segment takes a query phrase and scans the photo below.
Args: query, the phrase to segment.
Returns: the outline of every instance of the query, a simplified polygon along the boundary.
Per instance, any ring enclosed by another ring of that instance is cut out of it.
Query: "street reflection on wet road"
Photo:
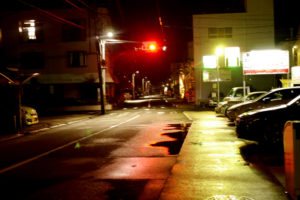
[[[167,136],[170,138],[174,139],[175,140],[171,140],[156,142],[152,144],[151,145],[151,146],[156,147],[165,147],[168,149],[169,155],[174,155],[178,154],[181,148],[185,138],[191,125],[191,123],[188,123],[184,124],[169,124],[166,126],[171,128],[162,129],[165,131],[170,131],[160,134],[163,136]],[[176,132],[171,132],[174,131]]]

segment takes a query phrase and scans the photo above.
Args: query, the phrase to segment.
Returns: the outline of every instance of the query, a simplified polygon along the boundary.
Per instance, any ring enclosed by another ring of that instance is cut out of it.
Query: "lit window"
[[[32,19],[30,20],[26,20],[19,22],[19,32],[22,38],[23,43],[24,42],[31,41],[40,41],[42,38],[41,30],[41,26],[36,22],[37,21]]]
[[[79,67],[86,66],[86,52],[82,51],[71,51],[73,52],[68,52],[68,65],[71,67]]]

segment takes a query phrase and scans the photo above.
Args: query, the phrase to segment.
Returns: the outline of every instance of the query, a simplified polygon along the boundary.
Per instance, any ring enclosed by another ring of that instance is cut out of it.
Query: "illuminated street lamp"
[[[138,73],[139,75],[139,71],[136,71],[136,72],[132,74],[132,90],[133,94],[132,95],[134,100],[135,98],[135,77]]]
[[[217,61],[217,101],[219,104],[220,100],[220,85],[219,87],[220,77],[219,71],[220,65],[219,58],[222,54],[223,56],[223,51],[224,51],[223,47],[217,47],[216,51]]]
[[[106,43],[110,41],[113,36],[113,34],[112,32],[108,32],[105,36],[99,37],[98,36],[96,42],[97,42],[96,46],[97,52],[98,73],[99,78],[100,96],[101,114],[105,114],[105,103],[106,99],[105,94],[106,94],[105,87],[106,89],[105,82],[106,82],[105,77],[106,73],[105,72],[106,67],[105,54],[105,47]]]

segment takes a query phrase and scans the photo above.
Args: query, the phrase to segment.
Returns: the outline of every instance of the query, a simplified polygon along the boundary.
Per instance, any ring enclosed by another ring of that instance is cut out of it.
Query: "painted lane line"
[[[49,151],[43,153],[36,156],[23,161],[10,166],[0,170],[0,174],[4,173],[11,170],[26,164],[43,157],[50,154],[54,152],[62,149],[71,145],[73,145],[81,141],[96,135],[114,128],[131,121],[141,116],[139,115],[137,115],[127,120],[115,125],[113,125],[100,131],[96,132],[92,134],[81,138],[73,141],[66,144],[53,149]]]
[[[185,112],[182,113],[190,120],[193,121],[193,119]]]

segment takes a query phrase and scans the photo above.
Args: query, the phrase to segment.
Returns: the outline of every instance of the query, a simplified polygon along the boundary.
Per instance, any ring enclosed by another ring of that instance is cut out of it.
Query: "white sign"
[[[206,68],[216,68],[217,66],[217,57],[213,55],[209,56],[203,56],[203,67]]]
[[[219,76],[216,69],[210,70],[203,70],[203,82],[216,82],[218,81],[218,77],[219,77],[219,81],[231,81],[231,73],[230,69],[221,68],[220,70],[219,68]]]
[[[292,80],[295,81],[300,81],[300,66],[296,66],[292,67],[291,71],[292,75]]]
[[[238,47],[226,47],[225,50],[225,54],[226,66],[229,67],[236,67],[240,66],[240,48]]]
[[[286,50],[258,50],[256,51],[252,51],[244,53],[243,54],[243,71],[244,75],[270,74],[285,74],[289,72],[289,52]]]

